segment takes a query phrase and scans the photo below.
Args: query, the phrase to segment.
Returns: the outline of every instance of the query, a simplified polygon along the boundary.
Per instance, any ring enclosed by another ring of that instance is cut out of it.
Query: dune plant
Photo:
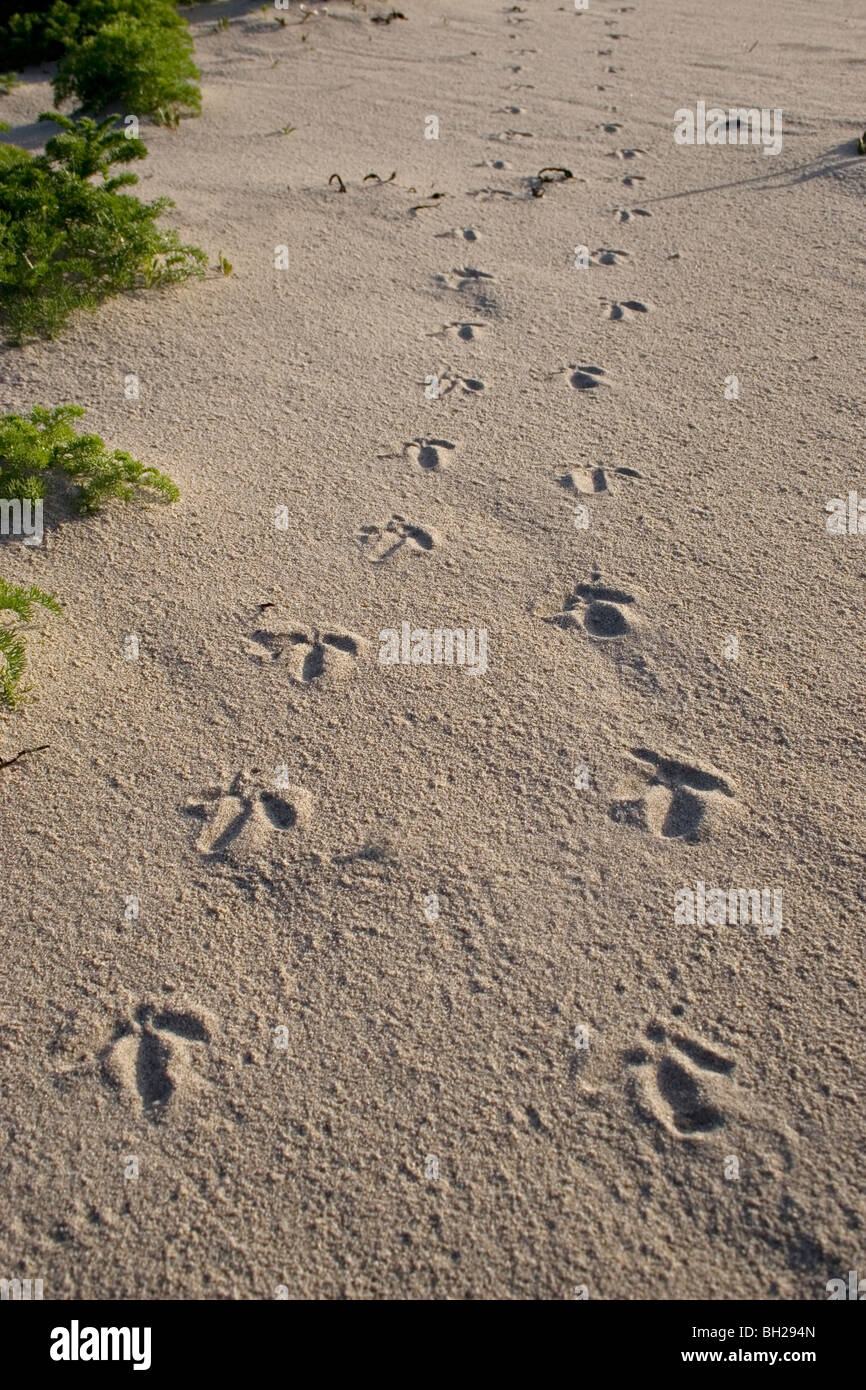
[[[0,144],[0,319],[12,344],[34,337],[55,337],[75,309],[93,309],[104,299],[135,288],[163,286],[205,273],[206,257],[200,249],[181,243],[175,231],[155,225],[162,212],[174,205],[165,197],[148,204],[119,190],[138,181],[130,171],[111,175],[111,166],[145,158],[148,151],[140,139],[128,139],[111,116],[98,123],[86,117],[77,120],[48,111],[38,119],[57,122],[62,131],[47,141],[44,154],[34,156],[14,146]]]
[[[192,60],[192,41],[186,20],[180,16],[171,0],[56,0],[49,4],[13,4],[14,12],[0,28],[0,53],[21,65],[59,58],[59,67],[53,83],[57,102],[73,96],[85,110],[98,111],[117,103],[139,115],[149,114],[160,123],[176,124],[181,115],[200,113],[199,71]]]
[[[76,501],[79,511],[93,513],[108,499],[160,498],[167,501],[177,500],[180,492],[171,479],[154,467],[145,465],[124,451],[107,449],[101,437],[95,434],[79,434],[70,423],[86,414],[84,407],[67,404],[52,409],[37,405],[27,417],[13,414],[0,417],[0,496],[9,499],[44,499],[54,470],[71,478],[77,487]]]
[[[21,625],[30,621],[35,604],[55,613],[63,612],[57,598],[34,585],[25,587],[10,582],[0,577],[0,705],[11,711],[19,705],[26,691],[21,685],[26,662],[26,647]]]
[[[79,511],[93,514],[107,499],[176,500],[180,492],[171,479],[154,467],[146,466],[122,450],[109,451],[98,434],[79,434],[71,423],[85,414],[84,408],[73,404],[51,408],[36,406],[28,416],[10,415],[0,416],[0,498],[37,500],[46,497],[51,484],[66,475],[76,486],[76,501]],[[15,709],[25,692],[21,684],[26,658],[24,624],[30,621],[34,604],[57,614],[63,611],[57,598],[35,586],[23,587],[0,577],[0,707]]]

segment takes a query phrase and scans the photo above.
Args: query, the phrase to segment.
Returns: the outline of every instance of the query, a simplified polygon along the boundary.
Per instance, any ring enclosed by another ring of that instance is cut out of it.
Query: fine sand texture
[[[334,1],[316,12],[220,2],[189,9],[204,112],[175,131],[142,123],[141,197],[171,196],[170,224],[233,272],[122,298],[74,319],[58,339],[3,352],[0,411],[73,401],[88,407],[85,426],[177,480],[182,500],[51,523],[42,547],[0,542],[3,575],[53,591],[65,606],[30,632],[30,702],[0,722],[0,758],[48,745],[2,769],[2,1275],[44,1279],[45,1299],[826,1299],[826,1281],[866,1267],[863,1189],[864,535],[828,530],[830,500],[863,491],[863,339],[866,13],[849,0],[640,0],[402,1],[392,6]],[[699,105],[782,110],[783,145],[676,143],[676,112]],[[52,104],[49,65],[0,101],[10,140],[36,150],[51,131],[35,119]],[[766,893],[767,916],[720,921],[700,905],[713,890]],[[444,659],[434,662],[436,629],[474,633],[474,666]]]

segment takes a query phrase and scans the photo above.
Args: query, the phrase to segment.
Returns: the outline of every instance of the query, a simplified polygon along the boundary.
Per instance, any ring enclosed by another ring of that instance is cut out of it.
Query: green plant
[[[26,691],[20,687],[25,665],[26,653],[24,637],[19,625],[30,621],[33,605],[37,604],[55,613],[62,613],[62,608],[56,597],[33,585],[25,588],[0,577],[0,657],[0,706],[13,710],[19,704]],[[7,615],[12,615],[11,623],[7,620]]]
[[[54,474],[66,475],[76,483],[78,510],[92,514],[107,499],[161,498],[170,502],[176,500],[180,492],[171,479],[154,467],[146,466],[122,450],[109,451],[98,434],[79,434],[70,423],[86,414],[83,406],[63,405],[52,409],[36,405],[28,416],[8,415],[0,417],[0,495],[7,499],[39,499],[45,497]],[[0,707],[15,709],[25,692],[20,687],[26,657],[25,640],[20,625],[29,621],[34,603],[58,614],[63,610],[57,599],[36,586],[22,587],[0,577]]]
[[[0,95],[9,95],[14,88],[21,85],[21,82],[14,72],[0,73]]]
[[[58,102],[75,95],[83,108],[96,111],[118,102],[134,112],[150,114],[159,124],[176,125],[182,114],[199,114],[201,110],[201,92],[196,84],[200,74],[192,59],[192,41],[186,28],[170,27],[163,22],[122,14],[68,50],[61,62],[53,85]]]
[[[10,145],[0,145],[0,316],[10,341],[17,344],[30,337],[55,337],[75,309],[93,309],[104,299],[135,288],[161,286],[205,273],[206,257],[198,248],[180,243],[176,231],[155,226],[156,220],[173,203],[163,198],[149,204],[119,190],[138,181],[131,171],[110,175],[111,166],[144,158],[148,151],[139,139],[127,139],[112,117],[97,123],[87,117],[77,121],[53,111],[39,117],[60,124],[61,132],[47,141],[44,154],[35,156]]]
[[[93,434],[78,434],[70,422],[86,414],[83,406],[63,405],[52,409],[36,405],[29,416],[9,415],[0,417],[0,496],[8,499],[45,498],[48,489],[47,482],[54,470],[64,473],[76,482],[78,510],[87,513],[95,512],[103,501],[113,498],[131,500],[138,496],[158,497],[168,501],[178,500],[179,490],[171,479],[152,466],[147,466],[120,450],[109,452],[100,436]]]
[[[223,255],[221,251],[218,256],[218,267],[223,275],[228,276],[232,273],[233,266]]]
[[[56,101],[74,95],[85,109],[96,111],[116,102],[138,114],[150,114],[160,123],[176,124],[181,115],[201,111],[201,96],[196,84],[200,74],[192,60],[192,42],[187,23],[169,0],[56,0],[48,5],[19,4],[5,27],[0,25],[0,50],[19,65],[59,58],[59,68],[53,82]]]
[[[862,136],[858,137],[857,146],[858,154],[862,156],[866,154],[866,132],[865,130]]]

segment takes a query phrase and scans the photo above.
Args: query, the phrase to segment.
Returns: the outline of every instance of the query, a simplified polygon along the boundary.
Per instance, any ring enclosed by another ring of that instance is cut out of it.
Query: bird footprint
[[[167,1010],[158,1010],[149,1005],[140,1005],[132,1019],[118,1025],[113,1042],[102,1056],[104,1073],[110,1084],[131,1094],[137,1094],[145,1117],[153,1123],[162,1119],[175,1094],[191,1088],[196,1082],[192,1062],[195,1045],[208,1044],[211,1036],[203,1021],[194,1014]]]
[[[311,797],[305,789],[287,783],[272,791],[258,780],[259,770],[254,768],[250,774],[238,773],[225,785],[205,789],[199,796],[188,801],[184,808],[187,814],[203,821],[196,842],[197,851],[208,856],[225,855],[234,859],[252,859],[277,852],[276,837],[309,824],[311,813]]]
[[[734,1071],[735,1061],[682,1032],[674,1032],[655,1022],[646,1029],[646,1036],[651,1048],[638,1047],[627,1054],[626,1060],[638,1069],[638,1105],[677,1139],[700,1139],[726,1125],[722,1079]]]
[[[256,629],[245,642],[247,653],[262,662],[283,662],[291,679],[301,685],[329,685],[344,678],[351,673],[364,645],[363,639],[353,634],[337,631],[302,630],[287,622],[272,621],[269,625]]]

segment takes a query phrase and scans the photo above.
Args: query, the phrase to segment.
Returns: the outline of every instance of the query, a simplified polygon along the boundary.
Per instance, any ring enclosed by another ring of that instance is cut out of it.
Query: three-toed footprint
[[[202,1084],[195,1069],[194,1056],[201,1046],[210,1043],[210,1033],[203,1019],[194,1013],[158,1008],[145,1004],[136,1009],[133,1018],[118,1022],[113,1040],[101,1055],[104,1076],[111,1085],[139,1101],[144,1116],[153,1123],[162,1119],[176,1094],[181,1095]]]
[[[281,857],[287,847],[283,840],[286,833],[301,830],[309,824],[312,804],[310,794],[301,787],[281,783],[277,790],[262,781],[259,769],[255,768],[250,773],[240,772],[220,785],[207,788],[198,796],[187,801],[183,810],[203,823],[196,841],[197,851],[208,856],[224,856],[241,860],[266,856]]]
[[[640,1110],[663,1126],[668,1133],[679,1139],[701,1139],[723,1127],[726,1122],[724,1107],[729,1096],[724,1095],[730,1084],[724,1081],[734,1069],[735,1061],[681,1031],[675,1031],[659,1023],[653,1023],[645,1030],[648,1047],[639,1046],[626,1053],[626,1061],[637,1069],[635,1095]]]
[[[458,399],[477,397],[485,389],[485,382],[479,378],[465,376],[448,369],[442,369],[429,377],[425,378],[424,384],[433,399],[442,398],[456,392]]]
[[[557,477],[557,484],[568,492],[585,495],[610,493],[614,491],[611,479],[614,477],[627,480],[641,479],[643,475],[637,470],[626,467],[618,467],[608,471],[600,466],[590,467],[577,467]]]
[[[578,584],[566,599],[563,608],[559,611],[545,616],[545,621],[566,630],[583,626],[591,637],[606,640],[623,636],[632,630],[633,620],[627,617],[624,611],[636,602],[634,596],[623,590],[611,588],[594,582],[589,584]]]
[[[645,302],[634,300],[613,303],[602,301],[606,311],[606,317],[614,321],[630,320],[637,314],[645,314],[649,312],[649,307]]]
[[[456,448],[455,444],[445,439],[424,437],[416,439],[406,443],[403,448],[404,456],[424,470],[429,471],[437,471],[443,467],[446,462],[441,450],[452,451]]]
[[[337,630],[321,631],[317,629],[303,630],[291,622],[271,619],[268,623],[257,628],[244,643],[247,653],[261,662],[281,662],[291,679],[298,684],[324,686],[343,679],[353,671],[355,662],[364,647],[363,639],[353,634]]]
[[[462,268],[457,268],[447,273],[441,273],[434,276],[434,281],[439,287],[459,292],[479,289],[485,281],[493,281],[495,277],[491,273],[485,272],[473,267],[467,266]]]
[[[455,227],[446,231],[435,234],[437,239],[445,238],[456,239],[460,239],[470,242],[475,242],[479,239],[480,234],[476,229],[469,227],[463,228]]]
[[[469,321],[463,322],[458,321],[444,326],[442,330],[442,335],[456,338],[463,342],[477,342],[488,326],[480,322],[473,322]]]
[[[610,248],[598,248],[591,253],[590,260],[606,266],[616,265],[629,257],[629,253],[625,250]]]
[[[373,563],[383,563],[405,547],[406,554],[417,555],[432,551],[437,541],[435,533],[409,523],[401,516],[394,513],[388,521],[380,525],[372,524],[361,526],[357,534],[357,541],[364,549]]]
[[[603,380],[606,375],[605,370],[597,366],[591,365],[584,366],[576,364],[569,364],[564,368],[560,369],[560,374],[565,374],[569,383],[574,389],[582,391],[590,390],[611,384]]]
[[[735,791],[730,781],[714,768],[687,763],[642,747],[631,749],[634,768],[621,785],[616,800],[609,809],[613,820],[665,838],[681,838],[691,842],[706,838],[709,831],[708,813],[716,813],[735,799]]]

